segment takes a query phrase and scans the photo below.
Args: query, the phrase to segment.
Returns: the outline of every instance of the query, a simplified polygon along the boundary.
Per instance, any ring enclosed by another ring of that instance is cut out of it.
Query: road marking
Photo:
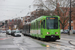
[[[12,38],[14,37],[9,37],[7,38],[1,38],[0,40],[6,40],[7,39]]]

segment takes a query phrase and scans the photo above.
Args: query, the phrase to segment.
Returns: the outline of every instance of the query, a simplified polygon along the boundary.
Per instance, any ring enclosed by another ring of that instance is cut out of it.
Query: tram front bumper
[[[50,36],[45,36],[45,38],[56,39],[60,39],[59,36],[52,35]]]

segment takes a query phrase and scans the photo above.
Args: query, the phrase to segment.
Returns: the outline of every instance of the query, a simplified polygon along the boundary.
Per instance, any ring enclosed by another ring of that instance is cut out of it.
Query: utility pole
[[[5,22],[5,29],[7,32],[7,19]],[[7,33],[6,36],[7,38]]]
[[[57,4],[58,0],[56,0],[56,7],[57,9]]]
[[[5,27],[7,31],[7,19],[5,22]]]
[[[70,11],[69,22],[69,34],[67,35],[70,35],[71,27],[71,0],[70,1]]]

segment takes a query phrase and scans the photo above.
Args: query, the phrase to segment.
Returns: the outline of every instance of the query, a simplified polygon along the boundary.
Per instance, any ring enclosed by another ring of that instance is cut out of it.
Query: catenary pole
[[[70,11],[69,22],[69,34],[67,35],[70,35],[71,27],[71,0],[70,1]]]

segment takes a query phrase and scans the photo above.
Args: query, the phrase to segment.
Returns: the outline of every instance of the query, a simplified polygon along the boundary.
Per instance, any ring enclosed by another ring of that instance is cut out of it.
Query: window
[[[73,26],[71,26],[71,30],[73,30]],[[69,25],[68,28],[69,30]]]
[[[73,23],[73,20],[71,20],[71,23]],[[69,24],[69,21],[68,22]]]
[[[34,24],[34,30],[35,28],[35,22]]]
[[[34,29],[33,22],[31,25],[31,29]]]
[[[40,28],[40,21],[38,21],[38,28]]]
[[[45,30],[45,20],[43,20],[43,27]]]
[[[38,29],[38,21],[36,21],[36,29]]]
[[[59,21],[59,29],[60,27],[60,19]]]

